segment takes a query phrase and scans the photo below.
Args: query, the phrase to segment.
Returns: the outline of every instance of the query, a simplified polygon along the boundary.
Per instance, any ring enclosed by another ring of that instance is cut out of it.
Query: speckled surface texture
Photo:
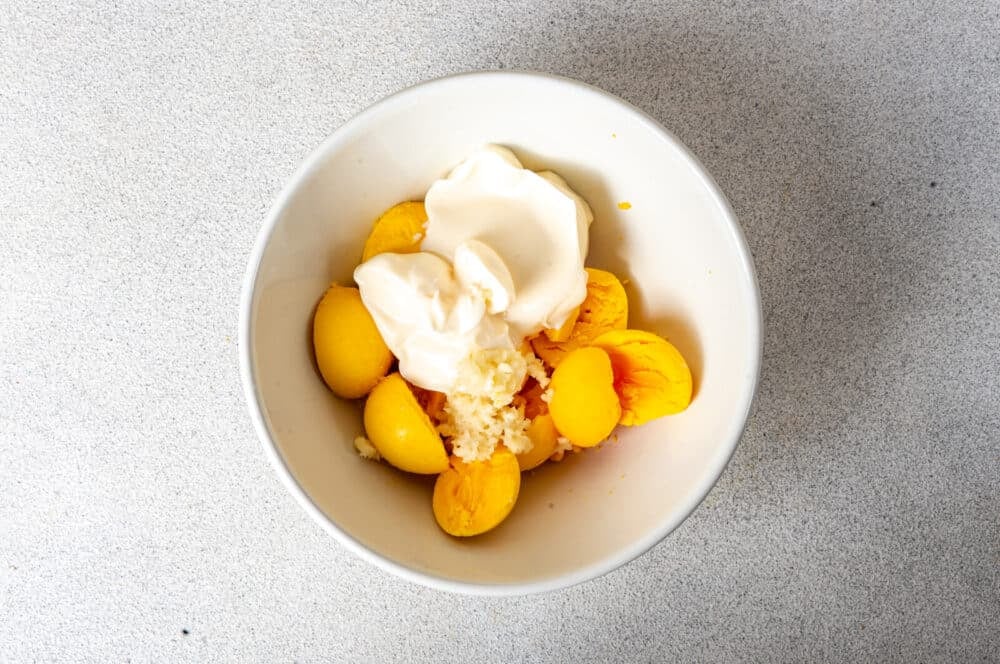
[[[997,661],[1000,650],[1000,80],[1000,6],[993,2],[651,3],[610,2],[516,4],[504,2],[288,3],[280,10],[195,3],[4,4],[0,9],[0,568],[0,661],[572,661]],[[303,157],[348,116],[403,86],[458,70],[532,68],[579,78],[618,94],[663,121],[705,162],[741,218],[759,273],[767,326],[760,394],[742,443],[716,488],[691,518],[649,554],[603,578],[562,592],[520,599],[462,598],[407,584],[356,559],[307,518],[268,467],[246,413],[237,372],[237,300],[246,260],[269,203]]]

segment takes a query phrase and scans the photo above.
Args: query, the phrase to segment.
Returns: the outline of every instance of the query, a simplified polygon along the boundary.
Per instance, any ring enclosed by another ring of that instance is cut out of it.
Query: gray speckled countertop
[[[997,661],[1000,635],[1000,6],[993,2],[710,3],[542,2],[533,11],[510,2],[288,3],[282,10],[197,3],[94,3],[74,8],[15,0],[0,9],[0,640],[0,661],[755,661]],[[401,86],[454,71],[500,67],[551,71],[599,85],[650,112],[678,135],[714,174],[742,221],[759,271],[766,322],[763,382],[745,437],[718,485],[692,517],[647,555],[604,578],[555,594],[516,599],[462,598],[410,585],[357,560],[306,517],[273,474],[250,427],[237,374],[237,297],[249,250],[271,200],[303,157],[347,117]]]

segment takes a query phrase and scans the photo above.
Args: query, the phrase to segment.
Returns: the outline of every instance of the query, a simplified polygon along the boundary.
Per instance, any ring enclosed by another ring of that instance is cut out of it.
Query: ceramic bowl
[[[750,254],[727,200],[689,151],[656,121],[614,96],[573,80],[531,73],[485,72],[457,75],[416,85],[378,102],[337,129],[292,176],[265,220],[248,266],[241,303],[240,344],[243,383],[249,410],[267,456],[298,503],[341,544],[381,567],[413,581],[441,589],[478,594],[520,594],[559,588],[599,576],[638,556],[670,533],[701,501],[719,477],[741,436],[757,383],[762,335],[759,296]],[[472,539],[451,538],[437,527],[431,509],[432,478],[414,476],[359,458],[351,443],[363,431],[360,405],[337,399],[323,384],[313,360],[310,332],[315,304],[331,282],[349,283],[374,218],[397,201],[422,199],[428,187],[478,146],[488,143],[507,145],[529,168],[554,170],[591,204],[594,214],[587,264],[614,272],[626,281],[630,302],[630,327],[652,330],[671,340],[688,359],[696,382],[693,402],[685,412],[633,428],[620,427],[606,444],[525,474],[514,513],[494,531]]]

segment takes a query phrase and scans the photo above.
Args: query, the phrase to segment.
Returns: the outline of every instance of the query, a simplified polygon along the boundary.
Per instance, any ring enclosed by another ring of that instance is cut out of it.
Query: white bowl
[[[657,122],[614,96],[575,81],[532,73],[487,72],[458,75],[423,83],[381,100],[339,128],[306,160],[273,204],[250,258],[241,301],[240,344],[243,383],[250,412],[266,453],[298,503],[340,542],[369,561],[410,580],[445,590],[484,594],[520,594],[561,588],[599,576],[638,556],[671,532],[702,500],[722,472],[741,435],[756,386],[761,354],[762,322],[752,260],[728,202],[693,156]],[[351,442],[362,430],[359,406],[336,398],[326,389],[314,365],[310,334],[314,306],[331,281],[349,282],[371,224],[383,210],[402,200],[422,199],[426,189],[477,146],[487,143],[507,145],[531,168],[554,170],[590,203],[595,214],[588,265],[605,268],[628,280],[630,326],[654,331],[672,340],[690,362],[695,379],[695,398],[687,411],[639,427],[619,428],[610,443],[526,474],[514,512],[498,529],[477,538],[458,540],[439,531],[431,510],[432,478],[414,476],[357,457]]]

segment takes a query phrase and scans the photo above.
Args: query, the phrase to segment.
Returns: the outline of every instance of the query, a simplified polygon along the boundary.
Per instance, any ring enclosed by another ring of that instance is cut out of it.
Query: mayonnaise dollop
[[[544,329],[558,329],[586,295],[587,276],[583,266],[587,254],[589,226],[593,217],[588,205],[554,173],[525,170],[512,152],[499,146],[486,146],[474,152],[447,176],[431,185],[425,200],[428,219],[420,253],[378,255],[361,264],[353,273],[364,303],[390,350],[399,360],[400,373],[413,385],[450,394],[463,361],[478,350],[519,348],[525,338]]]

